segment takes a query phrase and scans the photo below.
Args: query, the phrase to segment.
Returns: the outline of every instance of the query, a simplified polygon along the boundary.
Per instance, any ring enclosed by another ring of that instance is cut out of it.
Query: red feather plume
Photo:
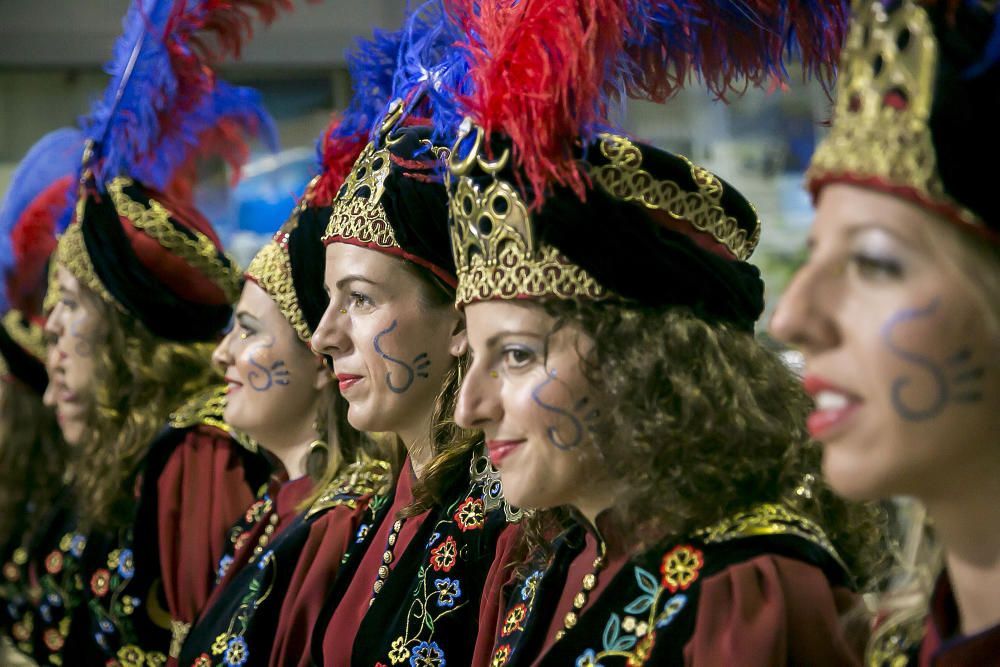
[[[67,209],[67,204],[76,186],[76,179],[70,174],[55,181],[36,197],[24,211],[11,233],[11,242],[14,259],[14,269],[7,279],[7,296],[12,307],[30,317],[41,313],[42,299],[46,277],[46,265],[57,244],[55,234],[57,222]]]
[[[364,131],[340,137],[336,131],[340,123],[340,117],[335,114],[323,136],[323,144],[321,150],[321,172],[317,181],[307,195],[312,206],[319,207],[329,206],[369,140],[368,132]]]

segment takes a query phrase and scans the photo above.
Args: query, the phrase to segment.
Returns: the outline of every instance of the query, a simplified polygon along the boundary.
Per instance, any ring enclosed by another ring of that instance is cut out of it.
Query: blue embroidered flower
[[[48,604],[42,604],[39,608],[39,613],[44,621],[47,623],[51,623],[52,619],[51,610]]]
[[[356,543],[361,543],[367,535],[370,528],[370,525],[366,523],[362,523],[358,528],[356,535]]]
[[[662,628],[671,623],[674,619],[684,607],[686,605],[687,599],[684,594],[676,594],[667,601],[656,623],[656,628]]]
[[[49,604],[54,607],[62,607],[63,602],[62,598],[59,594],[55,593],[50,593],[46,595],[46,599]]]
[[[218,567],[217,576],[218,579],[222,579],[225,575],[233,561],[233,557],[229,555],[225,555],[220,559]]]
[[[77,558],[81,557],[84,551],[86,544],[86,540],[85,536],[76,533],[71,540],[69,551]]]
[[[7,612],[10,617],[15,619],[19,617],[18,609],[14,601],[12,601],[7,604]]]
[[[100,631],[94,634],[96,643],[104,650],[108,650],[108,645],[105,636]]]
[[[101,619],[99,622],[99,626],[102,632],[108,634],[114,632],[114,626],[109,620],[105,619]]]
[[[439,647],[436,642],[429,642],[423,641],[414,648],[411,654],[409,662],[411,667],[443,667],[447,664],[443,652]]]
[[[264,570],[273,559],[274,557],[273,550],[269,550],[263,554],[257,564],[257,565],[260,570]]]
[[[248,647],[245,641],[242,637],[235,637],[229,640],[223,659],[227,667],[239,667],[243,665],[247,662],[249,655]]]
[[[576,667],[603,667],[602,663],[598,662],[595,653],[592,649],[588,649],[578,657],[575,663]]]
[[[434,532],[431,536],[426,546],[426,547],[430,547],[439,539],[441,535],[440,532]]]
[[[524,582],[521,589],[521,594],[522,600],[526,601],[534,597],[535,592],[543,574],[541,570],[536,570],[527,577]]]
[[[456,579],[445,578],[443,579],[436,579],[434,582],[438,595],[437,605],[440,607],[453,607],[456,600],[461,597],[460,581]]]
[[[134,574],[134,562],[132,549],[123,549],[119,555],[117,570],[119,575],[125,580],[128,580],[132,578]]]

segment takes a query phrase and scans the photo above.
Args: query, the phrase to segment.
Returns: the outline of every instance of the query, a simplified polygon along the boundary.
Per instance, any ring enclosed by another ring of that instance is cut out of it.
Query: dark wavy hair
[[[607,401],[593,439],[599,455],[612,478],[629,481],[610,513],[614,528],[631,546],[642,548],[671,535],[684,535],[758,503],[792,501],[797,509],[823,527],[859,585],[865,586],[877,569],[884,517],[876,505],[853,503],[837,498],[820,479],[821,448],[808,435],[804,421],[812,406],[799,381],[777,356],[747,333],[723,324],[710,324],[682,308],[656,309],[621,304],[548,300],[543,307],[557,320],[553,332],[574,323],[597,343],[591,353],[581,356],[585,376]],[[537,511],[524,520],[524,553],[543,548],[566,519],[567,508]],[[808,492],[796,494],[805,481]]]
[[[91,405],[88,418],[90,428],[78,448],[80,467],[74,483],[78,497],[88,499],[80,507],[81,522],[88,528],[122,528],[132,521],[134,499],[132,482],[142,459],[157,433],[166,426],[170,413],[196,394],[222,380],[209,361],[215,342],[178,343],[155,336],[138,320],[117,310],[87,290],[85,294],[97,305],[106,326],[106,338],[94,344],[96,367],[94,380],[95,398]]]
[[[16,381],[3,381],[4,386],[0,392],[0,451],[0,549],[8,544],[18,530],[31,529],[29,516],[35,518],[42,516],[50,509],[63,488],[64,474],[69,468],[69,450],[63,439],[53,410],[43,405],[42,398],[29,388]]]

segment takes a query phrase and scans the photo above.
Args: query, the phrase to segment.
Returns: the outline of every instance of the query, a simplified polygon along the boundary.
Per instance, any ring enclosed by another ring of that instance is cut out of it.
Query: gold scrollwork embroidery
[[[698,192],[688,191],[672,180],[659,180],[642,168],[642,154],[640,148],[625,137],[602,133],[600,144],[601,154],[610,161],[600,166],[588,165],[588,173],[608,194],[622,201],[639,203],[650,209],[663,211],[675,219],[686,222],[696,229],[709,234],[741,260],[749,258],[760,239],[760,224],[757,220],[753,233],[749,234],[739,224],[736,218],[728,214],[721,204],[723,189],[722,181],[709,171],[678,155],[690,168],[692,177],[698,188]]]
[[[122,312],[126,312],[124,306],[113,297],[98,277],[91,261],[83,236],[81,223],[71,223],[58,241],[56,253],[56,262],[63,266],[88,288],[95,293],[105,302],[115,307]]]
[[[123,190],[133,184],[132,180],[126,177],[117,177],[106,186],[112,201],[118,213],[130,221],[133,226],[147,234],[165,248],[183,259],[193,268],[199,271],[223,291],[228,301],[235,302],[240,296],[240,276],[235,261],[223,254],[208,237],[194,229],[182,230],[170,222],[171,213],[160,202],[151,199],[148,207],[131,199]]]
[[[772,503],[762,503],[742,512],[738,512],[706,528],[696,531],[695,536],[709,543],[719,543],[739,539],[759,536],[790,535],[799,537],[818,546],[828,553],[846,572],[847,569],[829,538],[820,526],[812,520],[782,504]]]
[[[394,232],[383,207],[380,203],[370,207],[368,202],[361,199],[353,198],[346,201],[336,200],[333,206],[333,211],[323,239],[325,241],[336,238],[350,240],[385,248],[399,248]]]
[[[307,520],[319,513],[338,506],[347,506],[353,509],[357,507],[357,498],[375,493],[381,489],[391,474],[391,467],[386,461],[371,459],[365,459],[351,464],[336,478],[328,484],[322,493],[312,504],[306,514]]]
[[[222,385],[216,385],[196,394],[171,413],[168,422],[171,428],[178,429],[190,428],[202,424],[214,427],[232,436],[240,445],[253,452],[258,451],[258,445],[252,439],[234,430],[223,418],[226,403],[225,395],[226,387]]]
[[[301,341],[308,345],[312,335],[300,306],[294,284],[290,257],[288,251],[288,242],[290,234],[297,228],[301,207],[299,207],[277,233],[274,238],[262,247],[255,256],[248,267],[246,275],[265,291],[275,303],[282,314],[295,331]]]
[[[39,361],[45,362],[45,348],[44,331],[39,325],[22,316],[20,312],[11,309],[0,321],[0,325],[4,327],[11,339],[19,346]]]
[[[866,0],[858,5],[842,58],[833,123],[830,133],[816,150],[806,175],[807,182],[816,183],[846,177],[881,182],[909,189],[930,202],[944,205],[966,223],[981,224],[976,215],[947,196],[938,170],[937,159],[929,123],[933,99],[938,53],[933,27],[926,11],[915,3],[905,2],[889,13],[880,2]]]

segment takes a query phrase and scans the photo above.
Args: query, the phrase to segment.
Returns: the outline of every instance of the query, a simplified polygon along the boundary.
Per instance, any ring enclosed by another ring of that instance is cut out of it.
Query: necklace
[[[561,640],[565,633],[577,624],[582,609],[586,606],[590,592],[596,587],[598,575],[607,565],[606,552],[606,543],[602,540],[598,540],[598,554],[593,563],[592,571],[584,576],[581,583],[581,589],[574,597],[572,610],[567,612],[563,620],[563,629],[559,630],[555,636],[556,641]]]
[[[394,547],[398,539],[399,533],[403,525],[403,519],[397,519],[392,526],[387,541],[387,545],[382,557],[382,563],[378,569],[376,580],[373,585],[373,589],[369,604],[371,606],[375,598],[382,589],[390,572],[390,565],[394,559]]]

